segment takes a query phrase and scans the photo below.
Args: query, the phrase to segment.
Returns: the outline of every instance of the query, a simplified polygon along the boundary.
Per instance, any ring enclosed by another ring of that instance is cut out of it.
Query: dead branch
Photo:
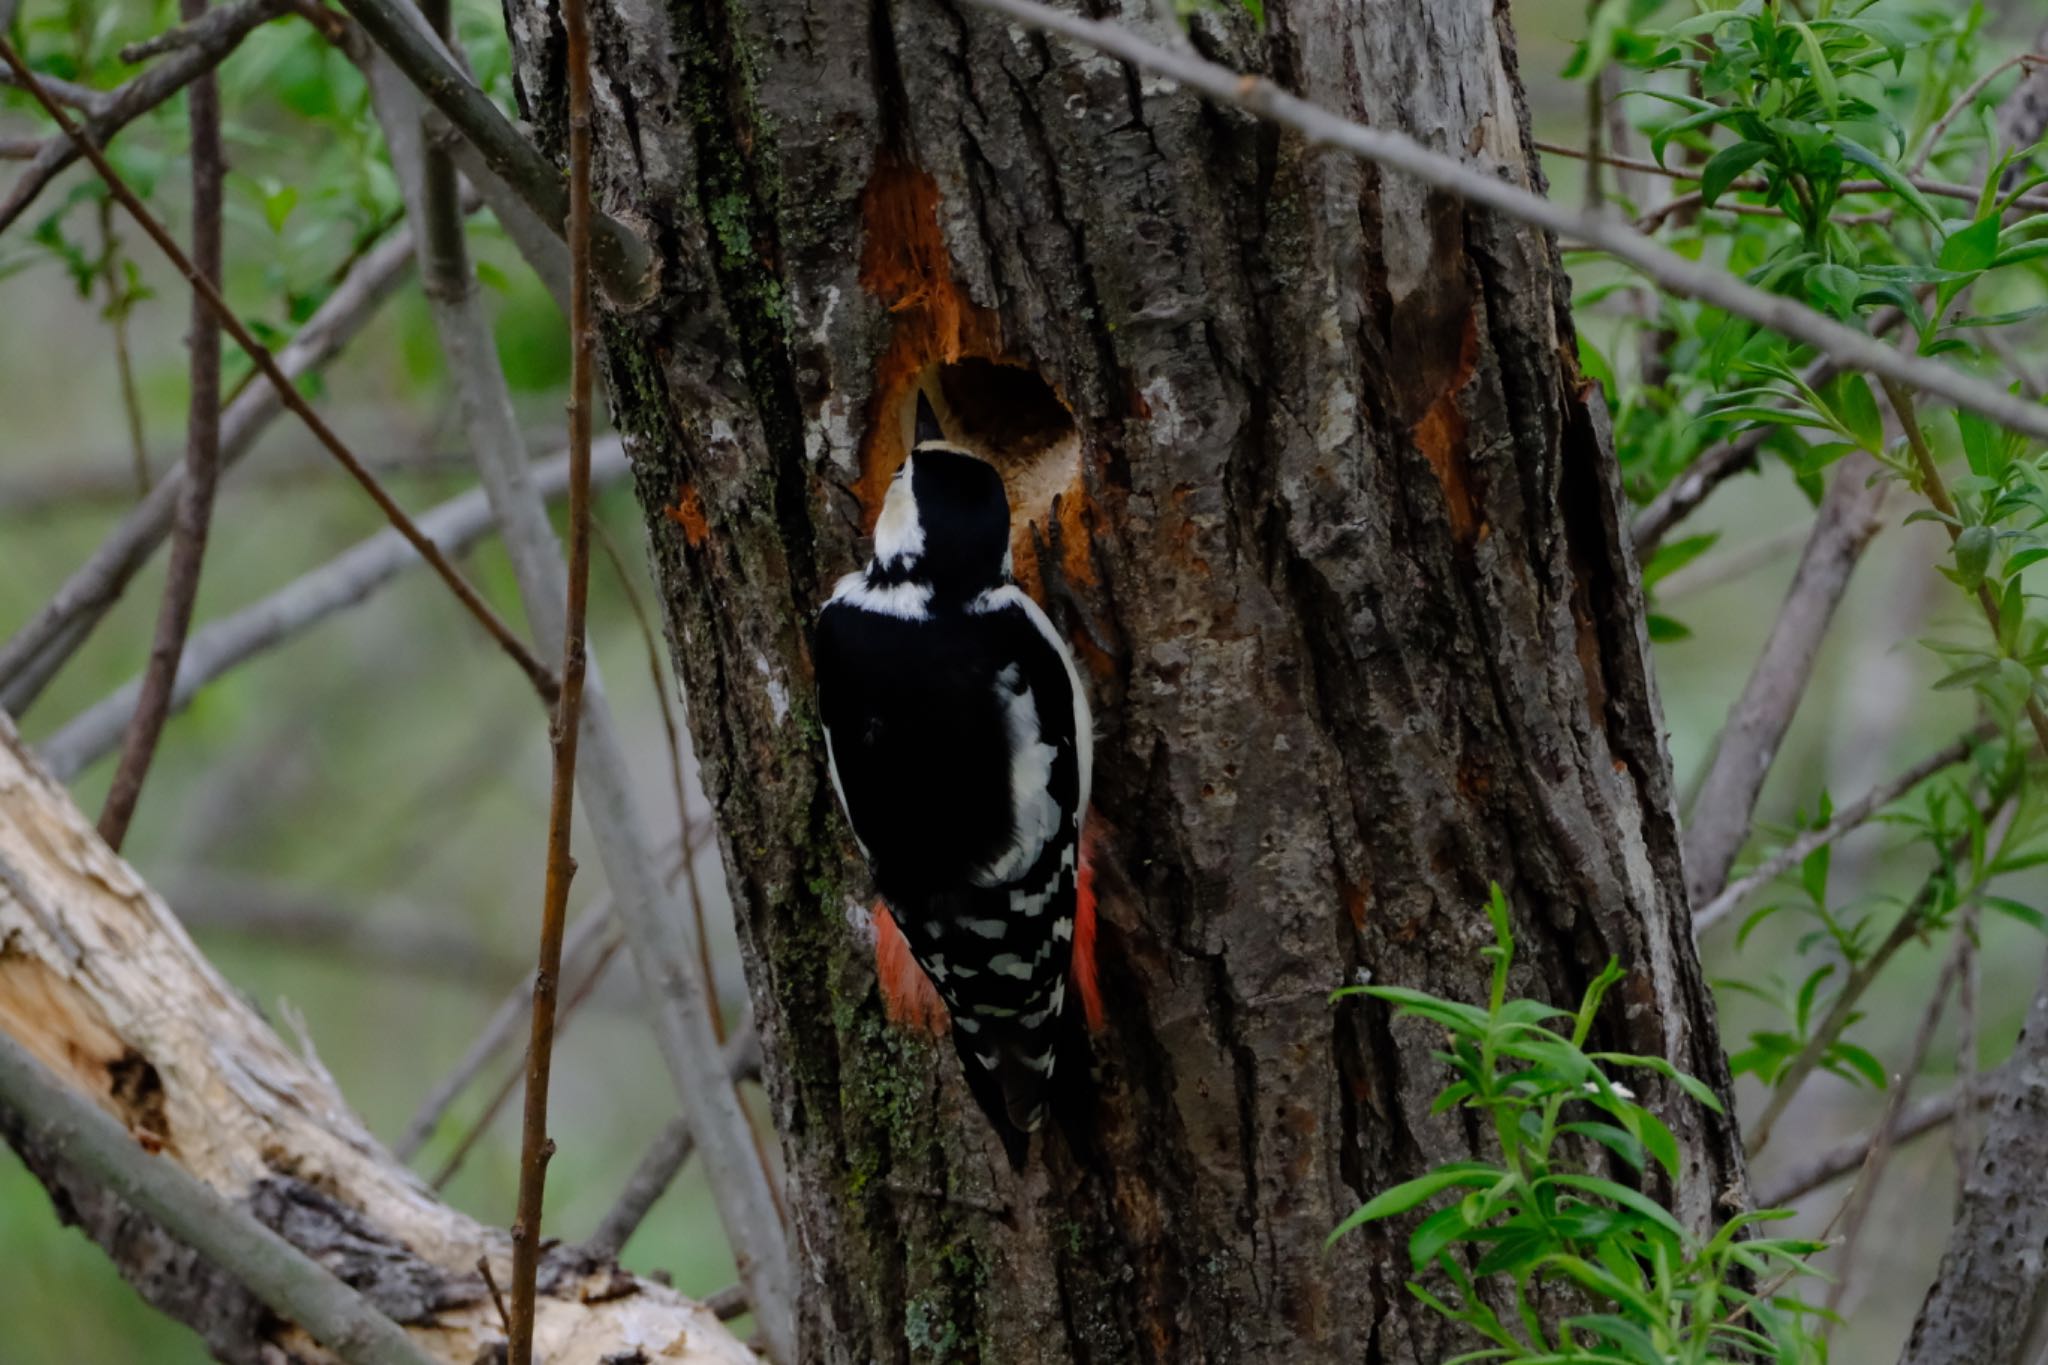
[[[0,1030],[75,1091],[115,1117],[154,1157],[203,1183],[228,1203],[244,1207],[306,1254],[339,1267],[342,1279],[380,1311],[401,1322],[431,1359],[467,1365],[503,1343],[501,1328],[473,1265],[481,1251],[502,1274],[510,1250],[506,1237],[439,1203],[377,1144],[321,1069],[287,1049],[245,999],[205,961],[160,899],[108,850],[60,786],[36,767],[10,724],[0,717],[0,942]],[[9,1105],[6,1133],[33,1169],[147,1298],[206,1335],[222,1360],[327,1359],[300,1331],[273,1318],[236,1282],[205,1271],[173,1237],[29,1130]],[[706,1312],[663,1287],[566,1255],[554,1260],[544,1288],[537,1343],[555,1365],[590,1365],[642,1351],[654,1359],[738,1364],[752,1359]]]
[[[500,1003],[456,1066],[431,1090],[392,1147],[399,1159],[410,1161],[428,1141],[452,1104],[512,1038],[527,1018],[533,991],[533,974],[530,969]],[[580,916],[565,940],[563,972],[565,979],[585,979],[616,950],[620,937],[606,899],[600,897]]]
[[[1758,1208],[1783,1207],[1863,1165],[1879,1136],[1875,1129],[1839,1141],[1818,1152],[1810,1154],[1755,1188],[1754,1201]],[[1951,1090],[1908,1104],[1890,1127],[1891,1140],[1897,1147],[1953,1121],[1963,1100],[1958,1090]]]
[[[566,238],[571,199],[561,173],[498,109],[463,71],[444,45],[403,0],[341,0],[344,8],[421,94],[473,145],[493,176],[512,189],[554,234]],[[652,252],[634,231],[607,216],[593,212],[593,261],[610,296],[624,303],[645,300],[655,281]]]
[[[1881,468],[1871,456],[1858,452],[1839,462],[1791,585],[1747,683],[1720,734],[1712,760],[1684,830],[1684,858],[1688,902],[1703,906],[1719,893],[1750,832],[1756,800],[1806,688],[1830,622],[1866,545],[1881,527],[1881,507],[1888,485],[1875,478]]]
[[[290,1242],[171,1161],[154,1154],[152,1148],[86,1097],[60,1081],[15,1041],[0,1033],[0,1102],[13,1110],[25,1145],[62,1153],[63,1159],[227,1272],[282,1318],[300,1324],[314,1339],[351,1365],[431,1365],[431,1358],[397,1324]]]

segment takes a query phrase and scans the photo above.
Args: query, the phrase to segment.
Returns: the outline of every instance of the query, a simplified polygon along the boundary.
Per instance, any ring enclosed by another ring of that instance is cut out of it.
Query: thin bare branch
[[[210,528],[219,468],[222,344],[219,317],[195,288],[188,331],[189,364],[186,483],[179,500],[165,585],[150,652],[115,772],[97,824],[102,838],[118,853],[124,842],[169,711],[171,695],[194,612]],[[218,83],[211,70],[194,80],[187,97],[192,185],[192,264],[208,287],[217,292],[223,284],[223,189],[226,171]],[[209,0],[180,0],[180,16],[191,26],[208,14]]]
[[[1942,863],[1930,872],[1880,945],[1852,969],[1831,1002],[1827,1014],[1812,1031],[1802,1049],[1779,1077],[1763,1112],[1745,1136],[1745,1150],[1753,1157],[1763,1150],[1784,1110],[1855,1016],[1860,999],[1905,945],[1920,935],[1950,867],[1969,853],[1970,835],[1966,832],[1946,851]],[[2004,809],[2011,796],[2010,790],[1993,793],[1980,813],[1983,824],[1990,825]]]
[[[20,715],[45,683],[83,642],[167,534],[184,481],[183,465],[172,465],[148,495],[109,534],[96,551],[0,649],[0,709]],[[414,261],[414,246],[409,228],[402,229],[364,255],[277,357],[278,368],[292,380],[321,368],[348,343],[404,281]],[[284,406],[279,391],[266,383],[250,388],[227,406],[222,423],[221,462],[225,469],[238,463]]]
[[[568,94],[570,192],[565,233],[570,256],[570,308],[571,374],[568,404],[571,472],[566,617],[558,698],[551,734],[553,749],[544,898],[527,1059],[517,1213],[512,1229],[514,1247],[509,1340],[509,1365],[532,1365],[546,1168],[556,1146],[548,1132],[548,1107],[559,974],[570,883],[576,867],[571,851],[573,809],[587,659],[586,624],[591,555],[590,460],[595,342],[592,290],[591,86],[588,13],[584,0],[562,0]],[[442,260],[461,249],[461,220],[455,209],[454,169],[443,153],[427,152],[423,176],[424,195],[442,208],[422,225],[432,251]],[[448,33],[447,0],[434,0],[435,28]]]
[[[238,1280],[272,1310],[292,1321],[350,1365],[432,1365],[431,1358],[400,1328],[326,1268],[174,1162],[154,1156],[126,1128],[84,1096],[70,1090],[5,1033],[0,1033],[0,1100],[23,1117],[38,1144],[58,1152],[128,1204],[156,1219],[172,1234]]]
[[[484,629],[522,670],[542,698],[552,701],[557,684],[548,671],[465,578],[416,527],[413,522],[295,388],[269,351],[249,332],[204,274],[198,271],[170,235],[135,195],[96,147],[43,90],[12,45],[0,39],[0,58],[73,141],[138,225],[151,237],[276,389],[283,401],[367,492],[392,524],[408,539]]]
[[[468,1129],[456,1143],[428,1183],[437,1191],[442,1190],[453,1180],[520,1084],[530,1065],[531,1049],[522,1051],[516,1065],[505,1073]],[[609,968],[622,941],[616,936],[607,935],[600,943],[590,971],[570,992],[561,1004],[556,1031],[564,1031],[590,997]],[[527,980],[529,986],[528,1007],[521,1017],[531,1024],[532,989],[537,978],[529,973]]]
[[[1754,1199],[1758,1208],[1784,1207],[1863,1165],[1879,1135],[1875,1129],[1843,1139],[1805,1157],[1755,1188]],[[1957,1088],[1907,1104],[1890,1128],[1890,1141],[1898,1147],[1954,1120],[1964,1097]]]
[[[670,1121],[651,1143],[629,1177],[619,1196],[583,1245],[587,1254],[615,1261],[662,1195],[666,1192],[695,1149],[688,1120],[680,1117]],[[758,1078],[762,1061],[758,1035],[749,1019],[734,1035],[725,1047],[725,1059],[734,1082]]]
[[[687,749],[683,742],[661,650],[653,625],[622,554],[601,523],[592,523],[596,538],[614,572],[615,578],[637,624],[646,653],[650,675],[665,730],[668,763],[681,845],[684,882],[696,935],[699,967],[707,984],[715,981],[703,895],[692,842],[687,835],[691,822],[684,767]],[[707,1000],[714,1035],[722,1046],[727,1039],[722,1012],[717,1006],[715,991]]]
[[[411,1161],[432,1136],[455,1101],[510,1042],[527,1019],[532,997],[533,974],[530,970],[503,999],[457,1064],[426,1096],[391,1149],[402,1160]],[[606,899],[600,898],[570,927],[564,946],[563,978],[577,980],[589,978],[616,950],[621,938]]]
[[[342,0],[342,6],[415,86],[477,150],[494,176],[514,190],[550,230],[566,238],[571,197],[560,173],[465,74],[444,45],[405,0]],[[593,212],[593,262],[609,295],[624,303],[648,298],[655,279],[653,256],[646,243],[630,229],[607,216]]]
[[[50,514],[84,508],[131,507],[136,503],[134,472],[124,451],[77,455],[72,463],[0,477],[0,522],[27,522]],[[385,482],[422,479],[430,486],[461,481],[475,472],[467,453],[451,449],[391,450],[363,454],[364,463]],[[285,493],[332,486],[331,473],[324,461],[317,463],[290,456],[258,462],[237,485],[246,491]],[[561,446],[563,437],[559,431],[530,436],[532,444]]]
[[[1992,736],[1994,728],[1984,725],[1941,749],[1837,811],[1827,824],[1797,836],[1740,879],[1730,884],[1693,916],[1695,935],[1703,934],[1715,924],[1744,906],[1756,893],[1816,852],[1861,827],[1874,815],[1935,774],[1965,760],[1973,748]]]
[[[1910,168],[1910,175],[1921,176],[1955,120],[1972,107],[1990,85],[2006,72],[2017,66],[2026,65],[2030,72],[2048,64],[2048,57],[2034,52],[2025,52],[1996,64],[1968,86],[1930,128]]]
[[[1825,1335],[1848,1290],[1867,1217],[1883,1179],[1894,1145],[1895,1131],[1904,1110],[1912,1081],[1922,1071],[1962,962],[1962,954],[1971,937],[1967,925],[1958,930],[1955,943],[1925,1005],[1904,1065],[1893,1073],[1890,1092],[1867,1155],[1850,1196],[1839,1216],[1844,1230],[1838,1254],[1833,1264],[1822,1329]]]
[[[0,201],[0,232],[15,222],[49,182],[78,159],[86,142],[100,148],[131,121],[168,100],[196,78],[217,66],[249,32],[283,12],[282,0],[243,0],[211,11],[192,28],[192,40],[176,54],[111,92],[92,92],[98,107],[87,107],[88,122],[75,132],[64,117],[56,119],[65,135],[50,138]],[[10,62],[12,83],[34,92],[47,89],[17,60]],[[54,113],[54,107],[39,94],[38,99]]]
[[[180,921],[191,931],[249,938],[303,953],[357,960],[383,974],[393,973],[447,980],[473,989],[520,976],[520,960],[479,942],[477,934],[453,924],[442,908],[419,905],[351,905],[306,889],[212,871],[178,871],[164,879],[166,897],[176,908]]]
[[[1809,527],[1796,525],[1763,537],[1713,552],[1672,572],[1655,585],[1655,601],[1666,604],[1726,585],[1802,548],[1809,537]]]
[[[649,1020],[711,1178],[712,1192],[756,1311],[781,1359],[793,1359],[793,1297],[786,1236],[751,1121],[726,1077],[711,1024],[712,984],[702,974],[687,921],[671,911],[664,867],[649,838],[621,739],[593,660],[584,698],[584,756],[579,773],[591,829],[643,988]],[[565,628],[562,552],[542,506],[530,489],[524,449],[486,323],[475,305],[473,280],[465,260],[424,260],[422,271],[436,280],[428,297],[485,486],[490,492],[530,624],[539,637],[560,636]],[[424,196],[416,97],[409,86],[373,69],[371,88],[410,213],[417,223],[440,210]]]
[[[339,613],[363,602],[421,561],[406,539],[388,527],[251,605],[203,627],[189,640],[168,702],[170,715],[185,709],[204,687],[247,661],[291,641]],[[44,761],[61,780],[69,781],[112,749],[136,703],[141,683],[132,681],[71,719],[40,747]],[[488,499],[481,490],[471,490],[428,511],[418,519],[420,529],[448,554],[460,554],[496,528]],[[629,469],[616,438],[604,441],[594,453],[592,478],[600,487],[618,481]],[[568,483],[568,461],[565,453],[542,463],[535,471],[535,484],[545,498],[559,496]]]
[[[109,107],[117,92],[107,91],[44,73],[40,78],[46,90],[61,103],[90,117],[104,113]],[[17,88],[19,83],[11,71],[0,71],[0,86]],[[42,150],[47,145],[48,139],[35,139],[31,144],[31,155]],[[0,33],[4,33],[5,27],[0,25]]]
[[[1875,479],[1880,467],[1871,456],[1858,452],[1838,464],[1791,585],[1752,672],[1722,731],[1684,831],[1684,859],[1688,902],[1703,906],[1719,893],[1750,832],[1756,800],[1806,688],[1830,622],[1865,547],[1880,528],[1882,504],[1888,485]]]

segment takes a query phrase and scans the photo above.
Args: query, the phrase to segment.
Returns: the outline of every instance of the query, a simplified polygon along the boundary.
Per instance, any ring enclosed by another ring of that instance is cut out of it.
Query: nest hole
[[[1047,525],[1056,499],[1076,485],[1080,475],[1080,440],[1073,414],[1038,372],[1027,366],[977,357],[931,366],[919,387],[931,397],[950,440],[988,460],[1002,475],[1010,498],[1014,536],[1023,541],[1031,524]],[[914,399],[903,404],[906,427],[914,419]]]

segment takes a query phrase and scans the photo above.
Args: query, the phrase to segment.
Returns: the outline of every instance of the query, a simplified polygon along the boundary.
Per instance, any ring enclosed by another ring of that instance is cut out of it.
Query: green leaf
[[[1700,173],[1702,202],[1710,208],[1736,179],[1772,152],[1773,148],[1766,142],[1744,140],[1723,149],[1710,159]]]
[[[1830,115],[1836,114],[1840,101],[1840,94],[1831,64],[1817,36],[1804,22],[1795,22],[1789,26],[1799,33],[1807,55],[1809,74],[1824,107]]]
[[[1720,532],[1710,532],[1662,542],[1657,547],[1650,562],[1642,568],[1642,580],[1645,587],[1653,586],[1680,568],[1692,562],[1718,542]]]
[[[1595,1122],[1560,1123],[1557,1131],[1579,1134],[1601,1143],[1639,1172],[1645,1168],[1647,1159],[1644,1144],[1629,1133],[1611,1124]]]
[[[1634,1365],[1668,1365],[1669,1357],[1658,1348],[1653,1338],[1640,1326],[1622,1317],[1609,1314],[1598,1314],[1570,1318],[1568,1325],[1594,1335],[1620,1351]]]
[[[1886,1090],[1888,1080],[1884,1066],[1875,1056],[1860,1046],[1838,1041],[1827,1052],[1827,1062],[1840,1063],[1869,1082],[1874,1089]],[[1835,1066],[1828,1068],[1846,1077],[1847,1072]]]
[[[1538,1187],[1545,1185],[1561,1186],[1597,1196],[1637,1213],[1668,1233],[1682,1243],[1685,1235],[1682,1227],[1668,1210],[1640,1192],[1599,1177],[1569,1173],[1554,1173],[1536,1182]]]
[[[1648,1069],[1673,1081],[1697,1102],[1718,1113],[1723,1111],[1723,1106],[1710,1088],[1663,1058],[1645,1055],[1614,1052],[1590,1053],[1591,1060],[1599,1063]]]
[[[1874,454],[1881,453],[1884,447],[1884,422],[1867,377],[1859,372],[1850,372],[1837,377],[1827,388],[1825,396],[1832,411],[1843,427],[1858,443],[1864,451]]]
[[[1978,273],[1990,268],[1999,255],[2000,220],[1995,216],[1985,218],[1960,231],[1951,234],[1944,243],[1937,259],[1938,266],[1945,270],[1968,274]]]
[[[1972,592],[1983,583],[1996,542],[1995,534],[1990,526],[1976,525],[1966,528],[1954,543],[1953,551],[1959,584]]]
[[[1855,270],[1837,263],[1826,263],[1809,269],[1805,279],[1806,290],[1811,301],[1844,319],[1853,315],[1857,298],[1862,294],[1862,278]]]
[[[1649,639],[1654,643],[1677,643],[1693,637],[1693,630],[1671,617],[1654,612],[1646,614],[1646,626]]]
[[[1907,203],[1911,208],[1939,231],[1943,229],[1943,220],[1927,197],[1894,165],[1850,139],[1837,137],[1835,145],[1845,159],[1864,167]]]
[[[2035,907],[2019,900],[1995,895],[1981,894],[1976,898],[1986,908],[2007,916],[2036,931],[2048,931],[2048,916]]]
[[[1501,1174],[1497,1169],[1481,1163],[1463,1162],[1441,1166],[1422,1176],[1383,1191],[1344,1219],[1326,1239],[1326,1246],[1332,1244],[1343,1235],[1366,1223],[1405,1213],[1445,1190],[1456,1187],[1488,1188],[1497,1183]]]
[[[1399,987],[1368,986],[1359,993],[1399,1006],[1403,1012],[1434,1020],[1455,1031],[1477,1034],[1484,1031],[1488,1021],[1487,1012],[1476,1007],[1442,999],[1422,992]]]

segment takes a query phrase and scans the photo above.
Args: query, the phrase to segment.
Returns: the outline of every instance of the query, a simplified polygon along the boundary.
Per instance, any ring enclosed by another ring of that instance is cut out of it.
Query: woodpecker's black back
[[[865,570],[845,577],[819,619],[815,656],[819,696],[835,784],[882,897],[952,1016],[955,1043],[977,1097],[1013,1150],[1041,1122],[1056,1065],[1073,939],[1080,822],[1086,804],[1093,735],[1071,658],[1041,610],[1009,581],[1007,499],[995,469],[967,453],[925,438],[897,476],[877,525],[875,554]],[[921,399],[920,436],[937,426]]]

